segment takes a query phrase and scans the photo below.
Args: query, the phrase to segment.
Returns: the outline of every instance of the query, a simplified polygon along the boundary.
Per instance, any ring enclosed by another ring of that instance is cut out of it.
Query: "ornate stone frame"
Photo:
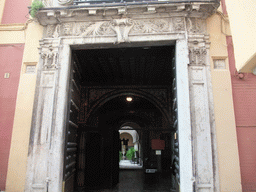
[[[50,19],[46,22],[44,37],[40,42],[40,58],[35,99],[28,157],[27,177],[25,191],[41,191],[58,192],[62,191],[62,179],[63,171],[65,120],[66,115],[71,57],[71,49],[85,48],[119,47],[164,45],[176,43],[176,69],[179,141],[180,165],[180,190],[185,192],[194,191],[218,191],[218,179],[217,158],[215,148],[214,121],[209,56],[209,38],[206,32],[206,24],[201,12],[193,13],[193,17],[188,17],[185,8],[171,14],[166,11],[155,15],[152,13],[102,17],[94,16],[91,21],[85,20],[74,21],[70,16],[59,18],[59,22]],[[51,11],[44,11],[38,15],[47,13],[51,17]],[[80,11],[78,18],[82,17],[84,12]]]

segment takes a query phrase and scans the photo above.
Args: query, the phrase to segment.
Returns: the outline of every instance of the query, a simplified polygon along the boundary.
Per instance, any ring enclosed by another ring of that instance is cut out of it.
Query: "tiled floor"
[[[119,171],[119,182],[113,189],[91,190],[83,190],[83,192],[172,192],[176,190],[171,190],[172,186],[171,185],[171,173],[169,172],[157,173],[150,173],[146,174],[140,165],[131,163],[130,161],[124,160],[126,161],[121,161],[119,165],[120,170]]]
[[[159,191],[164,192],[168,192],[172,191],[171,188],[171,181],[170,174],[163,174],[158,173],[150,174],[145,174],[143,170],[142,169],[138,170],[126,169],[124,169],[119,171],[119,183],[112,189],[92,190],[86,190],[89,192],[155,192]]]

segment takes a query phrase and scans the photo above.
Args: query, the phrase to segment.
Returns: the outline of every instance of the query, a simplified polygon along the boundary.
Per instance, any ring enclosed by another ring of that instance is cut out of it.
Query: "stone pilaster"
[[[214,175],[213,166],[213,153],[214,155],[212,144],[213,137],[212,136],[212,130],[215,129],[213,121],[214,121],[213,114],[213,103],[210,71],[209,50],[209,44],[208,39],[210,38],[206,34],[205,21],[201,21],[197,18],[189,18],[187,21],[188,25],[189,59],[189,86],[191,102],[190,101],[191,113],[192,131],[193,159],[193,167],[195,179],[195,185],[196,191],[207,191],[211,192],[215,191]]]
[[[60,177],[63,164],[63,129],[65,110],[61,109],[60,113],[58,108],[62,105],[57,105],[60,101],[59,97],[63,96],[64,101],[65,99],[65,93],[62,86],[65,82],[60,81],[63,71],[61,71],[69,66],[60,66],[59,58],[60,48],[58,45],[60,41],[42,42],[41,43],[40,52],[41,58],[40,58],[37,81],[36,93],[31,131],[29,148],[28,159],[27,175],[25,191],[33,191],[43,192],[48,191],[50,192],[61,191],[62,181],[62,176]]]

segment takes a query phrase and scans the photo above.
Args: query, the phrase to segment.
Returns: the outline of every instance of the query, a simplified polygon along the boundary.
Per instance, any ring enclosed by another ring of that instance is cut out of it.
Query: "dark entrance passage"
[[[146,174],[141,170],[133,170],[127,169],[125,170],[120,170],[119,182],[114,188],[110,189],[92,190],[88,190],[88,192],[153,192],[157,191],[165,192],[176,191],[172,188],[171,179],[172,179],[170,175],[166,174],[158,174],[160,173],[144,175]]]
[[[171,168],[174,157],[174,138],[175,128],[173,125],[173,114],[172,96],[174,91],[172,86],[173,80],[175,77],[172,72],[174,53],[174,48],[171,46],[164,46],[160,47],[147,47],[93,50],[79,50],[73,51],[73,57],[71,69],[72,74],[70,84],[70,99],[67,130],[66,145],[66,160],[64,170],[65,191],[103,191],[107,189],[114,191],[132,191],[139,191],[143,190],[150,191],[167,191],[174,188],[174,179]],[[139,170],[120,170],[119,165],[121,146],[119,129],[125,124],[133,124],[139,125],[139,128],[133,128],[138,132],[140,139],[140,151],[138,155],[139,162],[143,169]]]

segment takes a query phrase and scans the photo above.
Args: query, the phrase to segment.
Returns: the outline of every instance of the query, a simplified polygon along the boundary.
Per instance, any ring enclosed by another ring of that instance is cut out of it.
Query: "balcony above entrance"
[[[219,0],[144,0],[84,0],[42,0],[44,7],[39,10],[36,15],[37,18],[42,25],[56,24],[64,22],[70,22],[93,21],[112,18],[129,17],[136,17],[140,18],[147,17],[157,18],[165,16],[169,17],[174,16],[178,17],[188,15],[194,17],[206,18],[214,13],[219,5]]]

